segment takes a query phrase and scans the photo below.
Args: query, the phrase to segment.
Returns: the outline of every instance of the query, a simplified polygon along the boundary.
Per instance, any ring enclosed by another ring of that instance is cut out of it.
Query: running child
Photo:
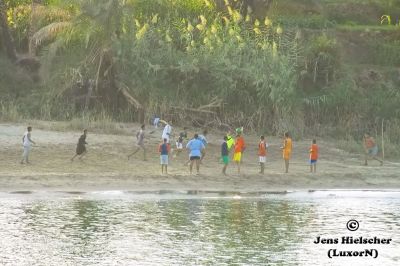
[[[137,146],[136,150],[132,153],[128,155],[128,160],[129,160],[131,156],[132,156],[138,152],[142,149],[143,151],[143,160],[146,161],[146,149],[144,144],[145,134],[145,126],[146,125],[142,124],[140,130],[137,132],[136,137],[137,141],[136,146]]]
[[[258,152],[260,167],[260,174],[264,174],[264,172],[266,160],[267,151],[268,145],[265,140],[265,137],[261,135],[260,140],[258,147]]]
[[[316,167],[319,154],[319,148],[317,144],[316,143],[316,139],[313,139],[312,144],[309,151],[310,153],[310,170],[311,174],[312,172],[316,173]]]
[[[78,143],[76,149],[76,153],[71,159],[72,162],[77,156],[81,156],[78,158],[81,160],[86,154],[87,153],[86,146],[88,144],[86,141],[87,133],[87,129],[84,129],[83,134],[84,135],[81,135],[78,141]]]
[[[168,157],[170,150],[170,145],[171,144],[167,143],[167,139],[164,139],[162,144],[159,145],[160,158],[161,166],[161,172],[163,175],[164,171],[164,167],[165,169],[165,174],[168,174],[167,168],[168,166]]]

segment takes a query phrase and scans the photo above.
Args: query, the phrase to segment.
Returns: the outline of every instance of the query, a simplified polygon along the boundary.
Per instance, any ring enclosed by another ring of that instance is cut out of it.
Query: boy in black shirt
[[[184,139],[187,139],[187,129],[188,128],[184,127],[184,132],[181,132],[179,135],[179,137],[177,141],[176,142],[177,151],[175,155],[172,157],[175,157],[179,155],[183,150],[183,143]]]
[[[76,157],[80,155],[79,159],[82,159],[84,155],[85,156],[87,152],[86,147],[85,145],[89,144],[86,142],[87,133],[87,129],[84,129],[83,134],[80,138],[79,138],[76,150],[76,153],[71,159],[72,162]]]

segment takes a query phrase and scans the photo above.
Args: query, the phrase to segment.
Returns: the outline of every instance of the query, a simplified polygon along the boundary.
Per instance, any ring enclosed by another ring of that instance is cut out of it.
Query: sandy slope
[[[33,149],[31,156],[32,165],[19,165],[22,152],[21,138],[25,128],[20,125],[0,124],[0,191],[29,190],[69,190],[73,191],[92,190],[124,190],[147,191],[174,190],[237,191],[264,191],[343,188],[370,189],[400,189],[400,163],[388,162],[381,168],[378,163],[372,162],[370,166],[362,166],[360,155],[349,154],[335,148],[334,143],[319,142],[321,153],[317,174],[310,174],[307,162],[309,141],[294,142],[294,154],[289,173],[284,175],[280,149],[281,140],[277,138],[268,138],[270,145],[265,175],[258,174],[258,168],[256,150],[258,140],[256,136],[246,136],[247,146],[241,175],[237,174],[235,166],[230,164],[227,177],[220,174],[222,166],[219,162],[221,134],[210,134],[209,139],[210,144],[207,149],[207,155],[201,168],[201,176],[188,176],[188,168],[182,164],[187,158],[187,153],[182,153],[180,157],[171,160],[168,177],[160,175],[159,157],[157,151],[161,130],[147,136],[146,144],[149,150],[148,161],[141,161],[141,154],[137,154],[128,162],[126,155],[133,149],[135,142],[134,134],[139,125],[126,126],[127,135],[88,134],[89,153],[85,161],[70,162],[70,158],[74,153],[77,140],[81,132],[60,132],[34,129],[32,137],[39,145]]]

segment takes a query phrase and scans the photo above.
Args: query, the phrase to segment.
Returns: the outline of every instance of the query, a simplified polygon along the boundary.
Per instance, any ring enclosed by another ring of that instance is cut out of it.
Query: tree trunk
[[[4,2],[4,0],[0,0],[0,27],[3,43],[6,49],[7,55],[11,61],[15,62],[17,59],[17,55],[15,47],[12,36],[10,32],[9,27],[7,21],[6,10],[6,6]]]

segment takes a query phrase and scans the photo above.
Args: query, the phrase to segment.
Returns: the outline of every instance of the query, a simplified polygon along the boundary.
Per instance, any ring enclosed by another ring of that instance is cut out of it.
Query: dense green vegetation
[[[3,28],[0,46],[0,120],[14,120],[20,117],[47,119],[68,120],[82,116],[124,121],[148,120],[156,113],[177,123],[211,127],[244,126],[249,129],[275,134],[290,130],[295,137],[328,135],[334,137],[359,138],[362,132],[369,131],[376,135],[380,132],[383,119],[387,142],[399,143],[400,88],[400,25],[396,25],[400,16],[400,3],[396,1],[325,0],[321,1],[305,0],[230,0],[74,0],[70,1],[54,0],[37,1],[25,0],[6,1],[1,7],[12,37],[18,60],[12,63]],[[390,24],[387,19],[381,22],[381,15],[391,16]]]

